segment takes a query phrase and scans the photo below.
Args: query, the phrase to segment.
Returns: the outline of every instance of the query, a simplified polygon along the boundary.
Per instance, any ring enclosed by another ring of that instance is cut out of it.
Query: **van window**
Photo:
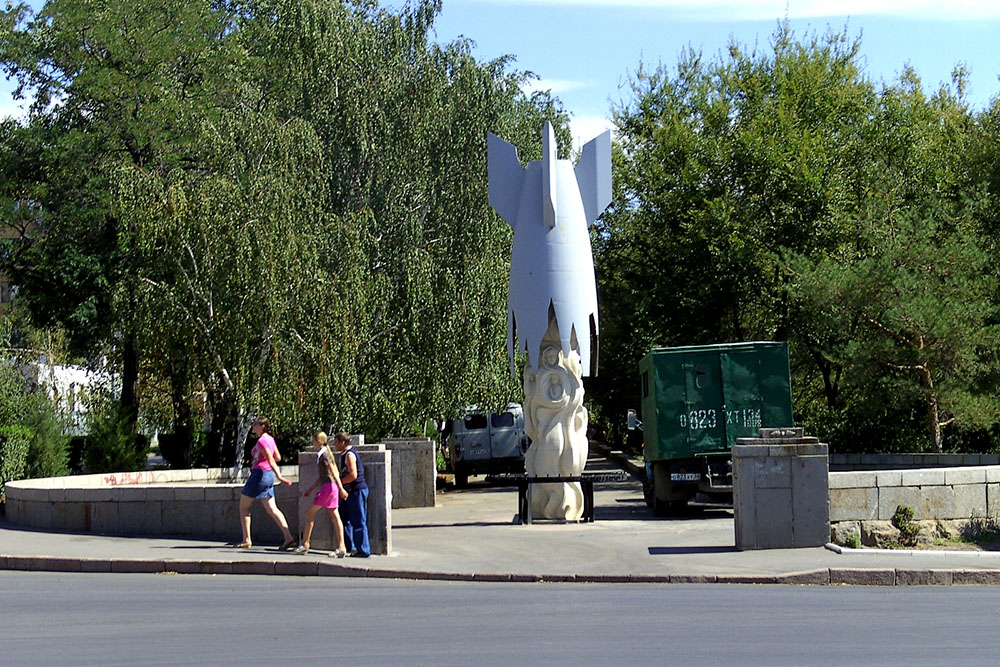
[[[465,428],[468,430],[475,430],[486,429],[487,425],[487,419],[485,414],[472,414],[465,416],[464,421]]]
[[[491,427],[496,428],[509,428],[514,426],[514,415],[510,412],[505,412],[503,413],[491,415]]]

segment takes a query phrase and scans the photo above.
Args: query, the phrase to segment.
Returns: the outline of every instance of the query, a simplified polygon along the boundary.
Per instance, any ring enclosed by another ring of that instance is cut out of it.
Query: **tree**
[[[884,379],[897,404],[919,403],[926,418],[926,441],[933,452],[943,451],[943,427],[961,421],[974,426],[991,426],[1000,414],[1000,406],[995,397],[996,348],[999,344],[995,295],[998,285],[991,254],[982,249],[964,220],[949,220],[947,212],[937,208],[907,214],[895,222],[887,235],[879,225],[867,231],[865,238],[872,251],[862,259],[825,257],[812,261],[799,256],[788,262],[794,277],[793,293],[811,310],[824,315],[832,331],[844,330],[840,322],[849,322],[856,330],[832,349],[854,385],[862,391],[872,378]]]

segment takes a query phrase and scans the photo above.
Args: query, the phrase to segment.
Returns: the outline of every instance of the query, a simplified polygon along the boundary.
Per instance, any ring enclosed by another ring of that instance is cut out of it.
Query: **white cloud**
[[[570,129],[573,139],[573,149],[574,153],[579,152],[584,144],[609,129],[614,133],[615,127],[612,121],[606,118],[595,116],[572,116],[570,122]]]
[[[592,84],[581,81],[554,79],[532,79],[524,83],[522,90],[525,94],[529,95],[535,92],[549,90],[556,95],[570,91],[588,87]]]
[[[519,5],[579,6],[602,6],[622,8],[642,8],[663,9],[676,18],[707,21],[770,20],[787,16],[792,19],[815,18],[833,16],[885,15],[902,18],[942,20],[1000,19],[1000,3],[995,0],[952,0],[945,2],[938,0],[632,0],[465,0],[474,3],[486,2]]]

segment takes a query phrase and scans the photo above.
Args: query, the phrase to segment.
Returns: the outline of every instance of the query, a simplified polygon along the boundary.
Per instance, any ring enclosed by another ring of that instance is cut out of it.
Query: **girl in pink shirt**
[[[259,499],[264,503],[265,510],[282,531],[284,542],[280,548],[286,550],[296,545],[296,540],[291,534],[285,517],[277,506],[274,497],[274,485],[275,479],[287,486],[291,486],[291,481],[282,476],[278,467],[281,457],[273,437],[269,434],[270,424],[266,418],[259,418],[254,421],[252,428],[253,433],[258,436],[258,440],[251,452],[253,462],[251,473],[241,492],[239,508],[243,540],[236,548],[248,548],[252,547],[251,534],[251,508],[254,500]]]

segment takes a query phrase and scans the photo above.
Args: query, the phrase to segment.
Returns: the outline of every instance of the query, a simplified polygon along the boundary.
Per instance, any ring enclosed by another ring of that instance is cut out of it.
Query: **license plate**
[[[671,473],[670,477],[672,481],[692,481],[696,482],[700,480],[700,473]]]

